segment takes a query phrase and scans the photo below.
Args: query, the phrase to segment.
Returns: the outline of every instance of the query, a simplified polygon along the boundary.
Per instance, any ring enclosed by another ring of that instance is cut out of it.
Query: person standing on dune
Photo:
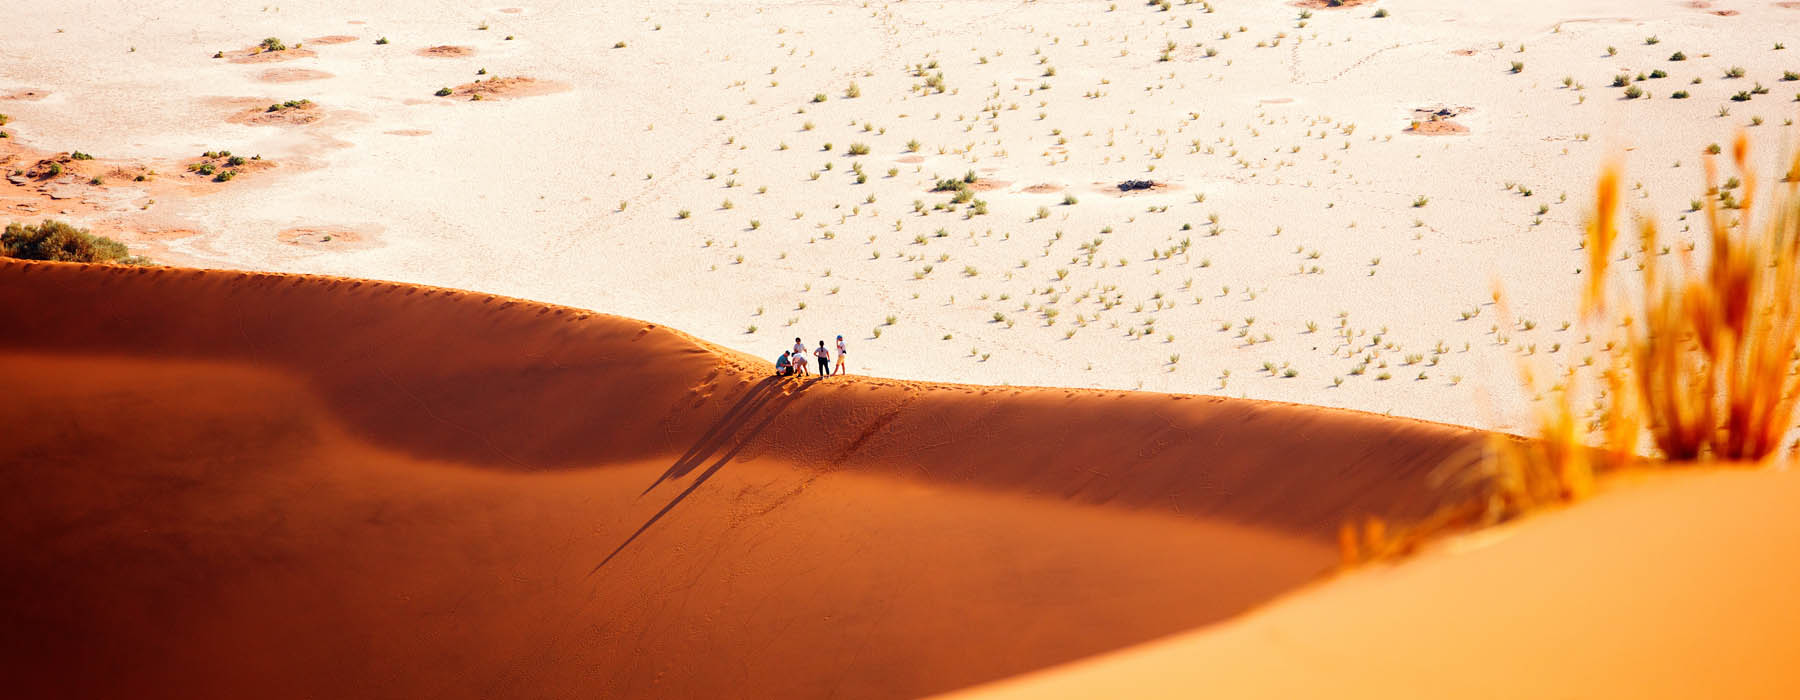
[[[846,344],[843,336],[839,334],[836,339],[837,354],[835,367],[833,371],[834,374],[844,374],[846,370],[845,357],[847,353]]]
[[[830,363],[830,353],[825,345],[825,341],[819,340],[817,349],[814,351],[818,364],[820,377],[828,376],[832,373]]]
[[[807,352],[802,340],[796,337],[792,353],[792,359],[798,375],[803,376],[808,375],[807,364],[804,358]]]

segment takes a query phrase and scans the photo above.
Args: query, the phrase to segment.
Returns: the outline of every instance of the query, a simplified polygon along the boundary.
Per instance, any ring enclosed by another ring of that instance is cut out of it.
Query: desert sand
[[[152,167],[161,179],[87,186],[88,172],[62,178],[60,198],[6,206],[9,217],[59,216],[111,233],[166,263],[355,276],[471,289],[657,320],[739,351],[770,357],[794,336],[851,341],[858,371],[895,378],[974,383],[1139,389],[1294,401],[1519,431],[1518,358],[1581,344],[1562,329],[1582,262],[1577,242],[1598,163],[1623,152],[1631,167],[1633,206],[1685,238],[1685,203],[1701,194],[1700,148],[1747,127],[1769,141],[1794,114],[1800,45],[1776,51],[1800,17],[1790,3],[1591,0],[1471,5],[1398,0],[1328,10],[1271,2],[1064,2],[626,3],[601,6],[303,2],[199,12],[179,3],[136,3],[117,11],[138,21],[94,21],[92,4],[56,3],[10,19],[0,52],[0,112],[12,117],[6,146]],[[204,150],[263,156],[273,169],[232,181],[164,191]],[[311,99],[307,123],[233,121],[245,107]],[[986,215],[930,190],[973,170]],[[355,245],[294,241],[285,231],[324,226],[360,232]],[[1121,195],[1117,182],[1148,178],[1167,186]],[[1496,282],[1512,297],[1507,319],[1490,302]],[[474,103],[475,80],[496,79],[495,92]],[[271,36],[291,49],[247,55]],[[1619,75],[1648,95],[1627,100]]]
[[[1591,501],[1494,527],[1441,529],[1407,558],[1345,567],[1342,528],[1375,519],[1400,532],[1490,497],[1474,471],[1493,435],[1531,432],[1521,365],[1584,366],[1602,344],[1573,324],[1588,258],[1581,241],[1602,163],[1626,162],[1626,210],[1662,225],[1659,249],[1622,250],[1617,267],[1704,250],[1702,158],[1740,130],[1773,145],[1800,111],[1800,4],[1764,0],[1504,2],[738,2],[491,5],[317,1],[219,8],[158,1],[35,5],[0,28],[0,223],[62,219],[125,242],[165,268],[0,261],[0,545],[4,683],[19,697],[1794,697],[1799,483],[1784,464],[1614,475]],[[844,335],[853,376],[795,381],[768,376],[776,351]]]

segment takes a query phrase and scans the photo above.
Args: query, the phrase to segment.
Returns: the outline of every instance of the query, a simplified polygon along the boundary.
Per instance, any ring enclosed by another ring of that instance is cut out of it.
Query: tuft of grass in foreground
[[[1606,352],[1598,377],[1566,369],[1545,373],[1547,387],[1529,365],[1521,369],[1527,394],[1544,396],[1533,409],[1538,438],[1528,440],[1496,435],[1478,466],[1465,475],[1486,485],[1485,497],[1443,511],[1414,525],[1395,529],[1378,519],[1347,523],[1340,529],[1340,548],[1346,565],[1406,553],[1431,536],[1452,528],[1515,519],[1538,509],[1582,500],[1593,493],[1598,475],[1646,463],[1639,446],[1649,444],[1668,467],[1721,462],[1752,466],[1780,452],[1783,438],[1795,424],[1795,402],[1800,395],[1795,352],[1800,343],[1800,176],[1800,153],[1795,154],[1765,210],[1757,208],[1757,174],[1750,165],[1748,137],[1740,130],[1730,154],[1743,191],[1738,207],[1726,215],[1715,197],[1700,202],[1711,248],[1676,261],[1647,252],[1637,256],[1636,270],[1614,269],[1624,250],[1656,251],[1660,234],[1653,218],[1639,220],[1637,241],[1625,246],[1619,239],[1622,169],[1615,164],[1604,167],[1596,187],[1596,209],[1585,236],[1587,282],[1580,292],[1580,325]],[[1709,151],[1704,170],[1708,191],[1717,191],[1717,166]]]
[[[1727,218],[1712,197],[1702,204],[1712,247],[1702,263],[1644,259],[1641,272],[1642,296],[1635,299],[1617,291],[1629,287],[1625,279],[1608,279],[1617,244],[1621,170],[1609,165],[1598,182],[1596,215],[1587,232],[1588,284],[1582,295],[1582,323],[1593,330],[1615,329],[1615,349],[1595,391],[1603,406],[1593,425],[1601,435],[1598,449],[1588,448],[1578,407],[1583,404],[1573,377],[1567,377],[1538,411],[1542,439],[1499,452],[1500,516],[1509,517],[1548,503],[1578,500],[1590,494],[1595,474],[1638,461],[1638,444],[1647,436],[1660,456],[1675,464],[1708,461],[1758,462],[1778,452],[1784,435],[1793,425],[1797,389],[1794,357],[1800,326],[1800,183],[1790,179],[1777,188],[1765,216],[1755,218],[1757,174],[1749,167],[1749,139],[1740,131],[1732,150],[1732,161],[1743,182],[1742,207]],[[1644,251],[1658,249],[1659,231],[1653,219],[1644,219],[1637,225]],[[1717,191],[1717,166],[1710,156],[1704,160],[1708,191]],[[1536,388],[1528,371],[1526,387]]]
[[[20,259],[90,263],[105,262],[137,265],[150,264],[147,258],[131,255],[124,243],[102,236],[95,236],[88,231],[60,221],[46,220],[36,225],[15,222],[8,225],[0,235],[0,256]]]

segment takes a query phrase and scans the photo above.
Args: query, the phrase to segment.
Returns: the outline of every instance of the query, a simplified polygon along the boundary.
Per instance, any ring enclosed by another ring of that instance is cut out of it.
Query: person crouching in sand
[[[797,337],[793,346],[791,359],[795,367],[796,374],[803,376],[808,374],[806,358],[807,351],[802,340]]]
[[[794,374],[793,363],[789,352],[784,351],[780,354],[775,363],[776,372],[776,376],[783,377]]]

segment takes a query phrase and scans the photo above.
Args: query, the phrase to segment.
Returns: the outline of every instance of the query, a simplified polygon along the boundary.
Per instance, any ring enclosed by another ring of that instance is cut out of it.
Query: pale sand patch
[[[305,43],[309,44],[332,45],[350,43],[358,41],[359,37],[348,35],[326,35],[328,36],[317,37],[305,40]]]
[[[1296,0],[1290,4],[1294,6],[1310,9],[1346,9],[1372,3],[1377,0]]]
[[[1037,184],[1026,187],[1022,191],[1028,193],[1039,194],[1061,192],[1064,188],[1058,185],[1044,183],[1042,184]]]
[[[420,49],[414,52],[418,55],[433,58],[459,58],[472,56],[477,52],[472,47],[447,45],[440,45]]]
[[[0,100],[23,101],[39,101],[49,96],[52,92],[42,89],[33,88],[29,89],[21,89],[3,93],[0,93]]]
[[[423,136],[431,134],[431,131],[422,129],[400,129],[398,130],[391,130],[383,132],[384,134],[400,136]]]
[[[280,83],[297,82],[328,79],[336,76],[332,74],[321,70],[293,68],[277,68],[264,71],[258,75],[258,81],[270,83]]]
[[[284,244],[312,250],[361,250],[378,246],[377,235],[383,227],[368,225],[355,227],[338,225],[314,225],[283,229],[276,234],[276,239]]]

